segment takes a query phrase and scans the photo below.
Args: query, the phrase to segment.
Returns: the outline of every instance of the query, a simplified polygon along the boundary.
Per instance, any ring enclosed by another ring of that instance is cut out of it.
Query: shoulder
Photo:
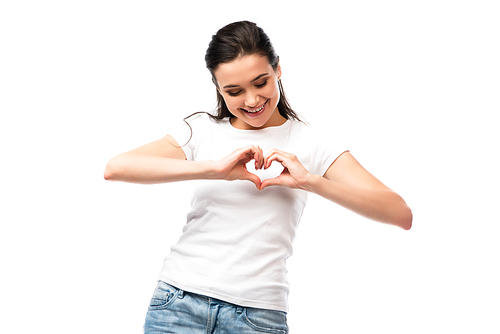
[[[291,150],[296,150],[299,154],[295,155],[302,157],[304,161],[303,164],[316,174],[323,175],[336,158],[346,151],[343,144],[340,142],[334,129],[323,126],[317,126],[297,121],[293,121],[291,125],[290,138],[293,143]]]

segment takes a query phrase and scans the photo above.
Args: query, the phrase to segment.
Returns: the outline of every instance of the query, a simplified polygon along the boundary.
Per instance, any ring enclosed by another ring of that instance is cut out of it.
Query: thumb
[[[255,184],[258,189],[260,189],[261,185],[261,179],[256,175],[252,173],[248,172],[247,172],[243,175],[242,179],[245,180],[249,181]]]
[[[265,179],[267,180],[262,181],[260,186],[260,190],[262,190],[267,187],[273,186],[277,186],[281,185],[281,183],[279,177],[274,177],[276,178]]]

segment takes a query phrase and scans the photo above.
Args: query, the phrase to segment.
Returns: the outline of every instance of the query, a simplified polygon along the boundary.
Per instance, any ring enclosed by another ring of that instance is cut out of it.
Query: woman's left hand
[[[284,168],[283,172],[277,177],[265,180],[261,182],[260,190],[270,186],[283,186],[294,189],[304,189],[307,182],[312,175],[300,162],[295,155],[276,149],[272,149],[264,158],[264,163],[263,168],[266,169],[270,167],[272,163],[276,161],[281,164]]]

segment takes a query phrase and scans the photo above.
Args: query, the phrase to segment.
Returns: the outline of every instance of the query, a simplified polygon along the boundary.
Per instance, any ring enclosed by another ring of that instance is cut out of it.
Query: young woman
[[[286,100],[281,83],[281,68],[275,51],[264,31],[253,23],[244,21],[231,24],[219,30],[210,43],[205,58],[217,90],[218,106],[215,115],[199,113],[186,118],[186,124],[164,138],[112,158],[106,167],[105,179],[139,183],[160,183],[190,180],[198,180],[182,236],[166,258],[146,318],[144,333],[288,333],[286,320],[288,287],[286,279],[286,260],[292,253],[292,245],[308,192],[315,193],[370,219],[410,229],[413,215],[402,198],[365,170],[348,151],[338,150],[333,143],[321,141],[298,117]],[[267,170],[272,166],[281,166],[282,174],[263,180],[248,169]]]

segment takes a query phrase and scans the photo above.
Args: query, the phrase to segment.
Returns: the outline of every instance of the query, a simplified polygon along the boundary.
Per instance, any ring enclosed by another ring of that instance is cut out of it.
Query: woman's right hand
[[[262,182],[258,176],[248,171],[245,165],[252,160],[255,160],[255,169],[257,170],[262,168],[264,163],[264,158],[262,149],[258,146],[252,145],[237,150],[226,157],[216,162],[215,162],[218,175],[221,179],[230,180],[247,180],[253,182],[259,190]]]

